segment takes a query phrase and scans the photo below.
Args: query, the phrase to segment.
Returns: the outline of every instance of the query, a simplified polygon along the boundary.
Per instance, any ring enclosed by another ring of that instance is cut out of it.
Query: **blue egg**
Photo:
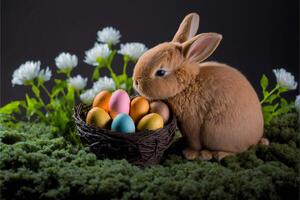
[[[111,125],[111,130],[114,131],[125,133],[131,133],[135,132],[135,125],[132,119],[129,115],[124,113],[119,113],[114,119]]]

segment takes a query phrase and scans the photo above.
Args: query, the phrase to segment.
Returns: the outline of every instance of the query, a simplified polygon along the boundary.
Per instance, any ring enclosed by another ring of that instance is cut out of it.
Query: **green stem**
[[[80,94],[80,91],[78,90],[76,90],[76,94],[79,98]]]
[[[52,98],[51,95],[47,89],[44,85],[45,84],[42,84],[40,85],[47,95],[48,97]]]
[[[267,94],[269,95],[266,95],[260,103],[263,104],[275,91],[276,93],[276,90],[280,88],[280,86],[278,83],[275,88],[273,90],[272,89],[270,93]]]
[[[67,75],[66,73],[67,77],[67,78],[71,78],[71,71],[68,71]]]
[[[107,68],[109,71],[111,75],[111,77],[116,76],[116,75],[111,66],[111,62],[107,62]]]
[[[126,54],[123,59],[124,60],[123,73],[124,74],[126,74],[126,71],[129,60],[129,58]]]
[[[98,67],[95,67],[94,72],[93,70],[92,80],[96,80],[95,81],[99,79],[100,73],[101,72],[99,72],[101,67],[100,66],[96,66]]]
[[[35,92],[33,92],[38,100],[39,100],[42,105],[45,106],[45,104],[41,97],[40,96],[35,94]],[[31,83],[32,89],[33,91],[33,87],[39,88],[33,83]]]

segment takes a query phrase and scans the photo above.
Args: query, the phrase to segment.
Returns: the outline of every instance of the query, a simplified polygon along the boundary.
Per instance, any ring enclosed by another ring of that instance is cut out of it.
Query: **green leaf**
[[[73,109],[75,101],[75,89],[71,86],[69,86],[68,89],[68,91],[65,97],[67,103],[70,108]]]
[[[93,72],[92,79],[93,80],[98,80],[100,75],[99,70],[99,69],[100,68],[96,67]]]
[[[288,113],[290,111],[290,107],[288,106],[284,107],[282,107],[277,110],[277,111],[273,113],[273,116],[277,116],[281,115],[285,113]]]
[[[280,99],[281,107],[284,107],[289,105],[286,99],[282,98]]]
[[[264,123],[265,125],[269,125],[273,118],[273,116],[271,115],[264,115]]]
[[[265,102],[268,103],[272,104],[275,99],[279,98],[280,97],[276,94],[273,94],[267,98]]]
[[[71,119],[68,112],[65,111],[62,107],[62,105],[58,105],[57,109],[50,113],[49,112],[49,117],[48,117],[51,124],[52,125],[58,128],[58,130],[59,130],[63,132],[66,130],[66,127],[68,123]]]
[[[0,112],[1,114],[5,114],[9,115],[15,113],[20,113],[19,106],[20,106],[24,105],[24,101],[13,101],[9,103],[0,108]]]
[[[262,107],[263,112],[268,113],[270,113],[274,111],[275,109],[273,105],[269,105]]]
[[[285,87],[279,87],[278,92],[279,93],[283,93],[288,91],[290,90]]]
[[[36,97],[40,97],[40,91],[38,87],[34,85],[32,85],[32,90]]]
[[[262,88],[263,92],[265,92],[267,87],[269,83],[269,81],[266,75],[263,74],[263,75],[260,81],[260,84]]]
[[[126,83],[127,77],[127,75],[126,74],[122,74],[118,76],[117,77],[117,78],[120,84],[125,83]]]
[[[45,120],[45,116],[40,110],[41,106],[42,107],[41,103],[40,103],[34,98],[30,98],[29,95],[26,94],[26,104],[27,102],[26,110],[26,114],[28,118],[32,117],[33,115],[37,115],[42,121]]]
[[[66,81],[57,79],[54,80],[55,84],[51,91],[51,96],[52,98],[57,96],[59,93],[64,91],[64,90],[67,86],[67,85]]]

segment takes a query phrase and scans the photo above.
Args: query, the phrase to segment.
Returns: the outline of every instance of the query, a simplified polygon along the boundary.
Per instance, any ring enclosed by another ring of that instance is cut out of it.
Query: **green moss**
[[[296,114],[288,114],[273,120],[271,125],[267,127],[265,133],[271,142],[270,146],[257,145],[238,155],[227,157],[220,162],[213,161],[209,162],[200,160],[188,161],[182,158],[179,152],[180,140],[169,150],[166,158],[162,164],[143,169],[133,166],[124,160],[97,160],[94,154],[89,153],[87,149],[69,144],[66,140],[51,133],[51,127],[40,124],[21,123],[12,127],[0,126],[0,199],[131,199],[287,199],[298,198],[300,157],[299,142],[299,129]]]

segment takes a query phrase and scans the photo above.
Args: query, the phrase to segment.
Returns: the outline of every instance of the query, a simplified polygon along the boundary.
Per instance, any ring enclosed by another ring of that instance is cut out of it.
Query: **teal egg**
[[[135,125],[132,119],[128,114],[124,113],[119,113],[114,119],[111,125],[111,130],[113,131],[125,133],[131,133],[135,132]]]

